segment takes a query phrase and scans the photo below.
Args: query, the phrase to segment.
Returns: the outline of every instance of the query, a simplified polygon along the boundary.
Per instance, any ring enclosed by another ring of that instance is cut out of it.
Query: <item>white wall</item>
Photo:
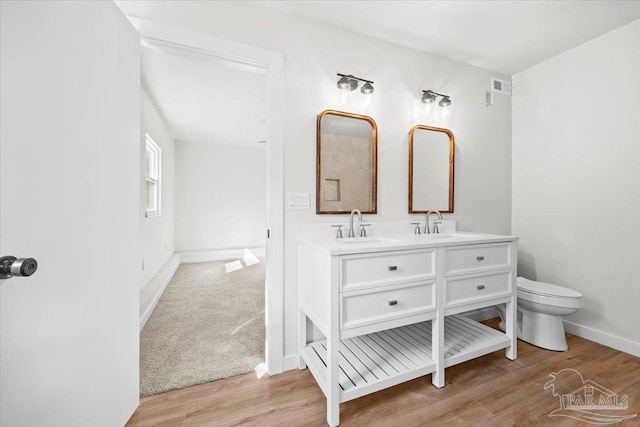
[[[640,21],[636,21],[514,75],[513,83],[513,233],[520,236],[519,274],[529,278],[560,284],[579,290],[584,296],[584,308],[568,320],[640,344],[640,280],[637,270],[640,252]]]
[[[371,115],[378,124],[378,215],[365,217],[370,220],[423,220],[421,215],[408,216],[408,131],[416,124],[431,124],[424,115],[424,106],[420,103],[421,89],[430,89],[453,96],[452,117],[447,125],[456,136],[455,214],[448,217],[457,219],[460,230],[510,234],[511,209],[511,98],[497,96],[494,107],[485,107],[485,93],[491,77],[508,77],[476,67],[269,10],[244,2],[117,2],[124,12],[130,15],[283,53],[285,60],[285,192],[309,193],[312,201],[311,210],[290,210],[285,212],[285,355],[296,353],[296,257],[295,232],[297,224],[303,222],[331,223],[345,220],[330,216],[315,216],[315,197],[316,115],[325,109],[333,108]],[[375,94],[368,108],[348,108],[336,102],[336,72],[352,74],[375,81]]]
[[[141,238],[142,258],[144,262],[144,269],[141,273],[141,310],[147,306],[157,289],[151,289],[148,285],[157,285],[161,283],[150,281],[174,252],[175,244],[175,143],[161,116],[144,88],[141,92],[141,134],[140,138],[141,150],[141,178]],[[145,155],[146,133],[161,147],[161,215],[157,216],[145,217],[145,209],[144,168]]]
[[[265,183],[266,167],[265,144],[256,143],[253,147],[206,143],[176,141],[176,252],[264,247],[266,235],[266,187]]]

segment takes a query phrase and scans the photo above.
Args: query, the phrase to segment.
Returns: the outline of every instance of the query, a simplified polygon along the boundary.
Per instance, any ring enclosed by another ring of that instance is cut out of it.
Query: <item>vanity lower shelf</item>
[[[432,358],[432,333],[431,320],[410,325],[342,340],[339,344],[339,368],[340,402],[345,402],[436,371],[436,363]],[[461,315],[453,315],[445,317],[444,328],[444,344],[445,368],[509,346],[510,340],[502,333]],[[322,390],[327,396],[327,355],[326,340],[309,343],[301,352],[302,357]]]
[[[444,362],[445,368],[509,347],[511,343],[510,339],[503,333],[462,315],[452,315],[444,318]],[[428,329],[431,330],[431,322],[423,322],[428,324]]]

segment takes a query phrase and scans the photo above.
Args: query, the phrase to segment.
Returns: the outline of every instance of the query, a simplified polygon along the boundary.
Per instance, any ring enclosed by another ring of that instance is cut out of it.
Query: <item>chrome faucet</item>
[[[430,214],[434,213],[438,215],[439,219],[442,220],[442,216],[440,212],[436,210],[432,210],[434,211],[428,211],[426,215],[426,221],[425,234],[431,234],[431,232],[429,228],[429,218]],[[436,227],[436,229],[434,229],[434,233],[439,232]]]
[[[357,209],[353,209],[350,214],[350,227],[348,231],[348,237],[351,238],[356,238],[355,234],[353,222],[354,214],[357,214],[360,222],[362,222],[362,216],[361,212]]]

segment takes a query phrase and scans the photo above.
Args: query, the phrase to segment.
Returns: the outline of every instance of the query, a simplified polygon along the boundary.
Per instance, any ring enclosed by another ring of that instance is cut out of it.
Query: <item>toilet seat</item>
[[[546,283],[544,282],[532,281],[522,277],[517,277],[517,283],[518,291],[540,296],[552,298],[567,299],[582,299],[582,294],[575,290],[562,286]]]

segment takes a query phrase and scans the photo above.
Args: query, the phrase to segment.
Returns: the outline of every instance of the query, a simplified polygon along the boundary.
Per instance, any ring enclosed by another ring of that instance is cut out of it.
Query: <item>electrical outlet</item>
[[[143,272],[145,269],[145,263],[143,258],[142,261],[141,266]]]

